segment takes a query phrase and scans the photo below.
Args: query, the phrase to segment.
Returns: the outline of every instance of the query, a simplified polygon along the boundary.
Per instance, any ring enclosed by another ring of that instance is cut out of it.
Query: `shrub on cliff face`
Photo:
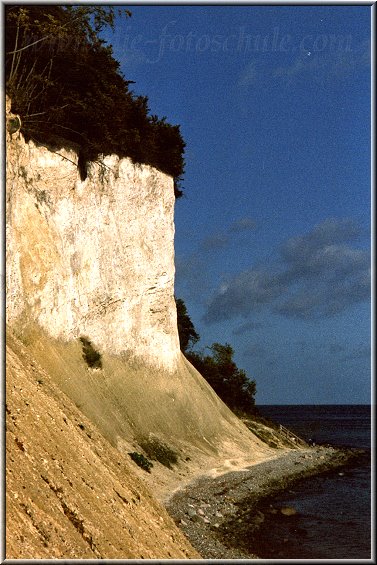
[[[7,94],[12,98],[12,112],[20,115],[22,120],[22,132],[27,139],[33,138],[39,143],[77,148],[79,153],[79,167],[82,178],[86,176],[87,162],[98,160],[100,155],[115,153],[122,157],[129,157],[136,163],[146,163],[174,177],[176,197],[182,195],[179,186],[184,168],[183,152],[185,145],[181,136],[179,127],[168,124],[165,119],[149,115],[148,98],[143,96],[137,96],[129,90],[130,83],[121,74],[118,62],[114,60],[111,49],[98,35],[105,26],[114,26],[114,8],[107,6],[59,6],[46,5],[5,5],[6,37],[6,82]],[[130,14],[126,9],[125,14],[128,18]]]
[[[151,468],[153,467],[153,463],[147,459],[144,455],[137,452],[129,452],[129,455],[134,462],[141,468],[149,473],[151,472]]]
[[[102,369],[102,362],[101,355],[93,346],[90,340],[81,335],[80,340],[82,344],[83,358],[89,367],[95,369]]]
[[[178,457],[177,453],[168,446],[155,437],[150,437],[150,438],[141,440],[139,443],[149,459],[156,460],[162,464],[172,470],[172,464],[176,464],[178,461]]]

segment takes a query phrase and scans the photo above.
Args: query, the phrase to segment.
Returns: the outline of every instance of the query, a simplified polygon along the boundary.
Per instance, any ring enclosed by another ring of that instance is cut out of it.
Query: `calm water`
[[[277,507],[292,506],[297,510],[297,515],[287,518],[280,515],[267,522],[266,527],[259,532],[259,543],[256,553],[263,559],[371,559],[371,410],[369,406],[340,406],[262,406],[258,407],[262,415],[284,425],[305,439],[312,439],[319,443],[325,443],[341,447],[354,447],[366,449],[366,453],[351,466],[325,475],[303,480],[291,487],[289,491],[265,502]]]

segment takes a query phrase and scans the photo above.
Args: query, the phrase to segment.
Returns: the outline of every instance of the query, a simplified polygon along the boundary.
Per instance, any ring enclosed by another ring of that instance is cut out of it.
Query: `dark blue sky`
[[[115,34],[107,34],[126,79],[135,81],[133,92],[148,96],[151,113],[167,117],[170,123],[179,124],[186,143],[186,171],[183,184],[185,196],[176,203],[176,296],[183,298],[200,337],[199,349],[217,341],[233,345],[236,361],[257,383],[257,404],[369,403],[370,399],[370,225],[371,221],[370,146],[370,48],[371,6],[251,6],[241,5],[147,6],[131,5],[132,18],[117,22]]]

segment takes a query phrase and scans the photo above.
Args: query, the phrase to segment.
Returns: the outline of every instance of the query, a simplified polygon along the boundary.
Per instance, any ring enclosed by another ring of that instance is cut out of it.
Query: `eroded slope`
[[[107,558],[111,559],[162,558],[196,558],[197,554],[176,527],[171,519],[131,468],[132,464],[100,434],[96,428],[55,385],[22,344],[8,332],[7,360],[6,439],[6,557],[27,559],[56,558]]]

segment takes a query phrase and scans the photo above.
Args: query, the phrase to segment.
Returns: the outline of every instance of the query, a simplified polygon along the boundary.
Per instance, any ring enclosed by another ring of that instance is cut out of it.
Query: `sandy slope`
[[[166,375],[151,375],[139,370],[132,371],[121,359],[104,355],[102,371],[90,371],[83,360],[81,347],[76,342],[65,343],[54,340],[34,327],[21,334],[22,342],[11,327],[7,330],[6,375],[6,558],[192,558],[198,555],[175,525],[161,504],[176,490],[200,476],[214,476],[274,457],[277,453],[257,438],[231,413],[197,372],[183,360],[181,374],[171,376],[171,382],[166,383]],[[143,452],[138,442],[150,436],[163,440],[177,455],[177,462],[169,468],[154,460],[152,472],[148,474],[130,460],[129,451]]]
[[[306,468],[314,470],[327,462],[332,452],[284,447],[273,449],[254,436],[220,401],[198,373],[187,364],[179,379],[159,391],[159,377],[143,384],[144,374],[126,370],[120,359],[103,356],[103,371],[89,372],[83,361],[80,348],[75,343],[60,343],[35,330],[23,335],[23,344],[9,328],[7,334],[6,433],[6,558],[27,558],[188,559],[199,558],[198,549],[204,558],[242,558],[243,554],[218,539],[218,512],[225,518],[234,513],[234,502],[246,497],[251,481],[258,480],[252,492],[269,490],[269,477],[280,480]],[[148,474],[131,461],[128,452],[142,450],[139,443],[150,428],[155,437],[163,438],[178,455],[177,462],[169,468],[154,460],[152,472]],[[205,500],[209,523],[194,521],[186,514],[191,502],[199,508]],[[167,410],[163,402],[175,388],[176,409]],[[219,495],[218,486],[227,489],[226,496]],[[166,505],[181,531],[167,513],[162,504]],[[185,404],[194,414],[182,411]]]
[[[57,387],[20,342],[8,333],[7,340],[6,428],[6,558],[26,559],[49,558],[116,558],[120,559],[143,558],[194,558],[198,556],[163,508],[151,494],[148,488],[136,475],[129,460],[108,442],[98,430]]]
[[[39,365],[47,372],[51,379],[74,403],[79,410],[94,424],[109,443],[127,457],[130,451],[143,452],[140,446],[144,441],[152,439],[160,441],[177,455],[177,463],[170,469],[156,461],[150,475],[132,463],[136,473],[151,486],[156,497],[162,500],[173,490],[200,474],[220,472],[223,467],[227,470],[243,467],[275,456],[275,450],[270,448],[253,434],[247,428],[223,403],[204,379],[182,356],[178,370],[170,374],[152,367],[132,365],[121,357],[102,353],[102,370],[90,370],[83,359],[80,340],[65,342],[51,338],[36,325],[30,324],[19,333],[28,351]]]

